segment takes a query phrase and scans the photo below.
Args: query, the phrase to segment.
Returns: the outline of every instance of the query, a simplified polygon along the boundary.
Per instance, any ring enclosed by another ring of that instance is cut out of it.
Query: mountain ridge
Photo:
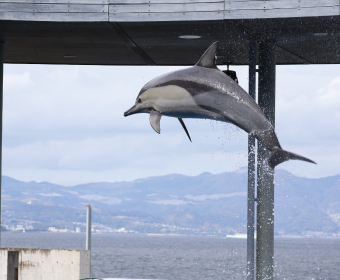
[[[95,229],[99,231],[109,231],[124,228],[133,232],[203,234],[226,234],[246,230],[247,178],[247,169],[241,169],[234,172],[227,172],[216,174],[205,172],[196,176],[189,176],[178,174],[172,174],[138,179],[133,181],[113,182],[99,182],[75,185],[70,187],[46,182],[23,182],[3,175],[3,199],[2,207],[3,223],[9,230],[19,226],[29,229],[46,230],[50,227],[74,229],[78,227],[84,228],[85,218],[85,205],[90,202],[93,206],[93,220],[96,224]],[[340,235],[340,174],[316,179],[298,177],[284,170],[280,169],[276,171],[275,184],[275,235],[282,235],[292,234],[297,235],[319,234]]]

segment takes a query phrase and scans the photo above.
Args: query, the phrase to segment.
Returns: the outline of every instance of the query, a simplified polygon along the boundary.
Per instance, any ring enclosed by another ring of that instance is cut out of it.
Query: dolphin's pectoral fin
[[[187,129],[185,125],[183,120],[181,119],[183,118],[178,118],[178,119],[186,133],[190,141],[192,142],[191,138]]]
[[[151,110],[150,113],[150,119],[149,117],[150,123],[151,125],[154,130],[159,134],[160,134],[160,121],[162,116],[160,112],[153,110]]]

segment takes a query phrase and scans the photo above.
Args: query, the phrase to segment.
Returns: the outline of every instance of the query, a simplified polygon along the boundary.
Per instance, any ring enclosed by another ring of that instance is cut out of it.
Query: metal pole
[[[256,253],[256,280],[273,280],[274,251],[274,171],[267,165],[267,160],[270,155],[270,151],[265,149],[258,141],[257,172],[257,230]],[[274,127],[275,121],[275,70],[276,66],[275,43],[272,41],[264,41],[259,43],[259,78],[258,103],[265,115]]]
[[[4,43],[2,42],[0,42],[0,107],[1,111],[0,118],[0,126],[1,124],[0,131],[0,248],[1,246],[1,224],[2,226],[1,217],[1,201],[2,195],[1,197],[2,185],[2,138],[3,118],[3,77],[4,73],[3,69],[4,63]]]
[[[92,224],[91,226],[92,220],[92,206],[91,204],[87,204],[86,207],[87,207],[87,211],[86,228],[86,250],[89,250],[90,255],[89,262],[89,274],[91,277],[91,234]]]
[[[92,206],[91,204],[87,204],[86,206],[87,208],[87,212],[86,229],[86,250],[91,250],[91,228],[92,210]]]
[[[255,264],[254,253],[255,249],[254,232],[255,208],[255,137],[249,135],[248,138],[248,194],[247,227],[247,280],[254,280],[255,276],[254,270]],[[255,101],[256,91],[256,41],[250,41],[249,46],[249,94]]]

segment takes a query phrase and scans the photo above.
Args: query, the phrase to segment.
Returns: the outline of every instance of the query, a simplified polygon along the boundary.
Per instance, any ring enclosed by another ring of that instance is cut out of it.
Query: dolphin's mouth
[[[133,106],[128,110],[125,112],[124,113],[125,118],[126,117],[130,115],[137,113],[134,111],[136,107],[136,105],[135,105]]]
[[[139,113],[150,113],[151,110],[160,111],[153,107],[155,106],[147,106],[150,104],[145,104],[146,108],[140,108],[142,107],[138,105],[140,104],[133,105],[130,109],[123,113],[125,117],[131,115]]]

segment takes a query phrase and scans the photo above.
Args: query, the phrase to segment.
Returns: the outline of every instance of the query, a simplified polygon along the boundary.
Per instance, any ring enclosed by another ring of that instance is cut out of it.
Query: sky
[[[177,119],[164,116],[161,121],[161,134],[159,135],[151,128],[148,114],[140,114],[124,117],[123,113],[133,105],[140,90],[148,81],[157,76],[184,67],[128,66],[79,66],[57,65],[23,65],[5,64],[4,69],[3,148],[3,159],[2,164],[3,174],[24,181],[45,181],[70,186],[83,183],[128,181],[153,176],[159,176],[174,173],[194,176],[207,171],[214,174],[230,171],[234,171],[247,166],[247,133],[233,125],[209,120],[184,119],[191,136],[191,144]],[[299,161],[288,161],[277,167],[289,171],[297,176],[315,178],[340,174],[340,65],[311,65],[307,66],[276,66],[276,132],[283,148],[314,160],[317,165]],[[231,70],[236,70],[241,86],[248,92],[248,66],[233,66]]]

